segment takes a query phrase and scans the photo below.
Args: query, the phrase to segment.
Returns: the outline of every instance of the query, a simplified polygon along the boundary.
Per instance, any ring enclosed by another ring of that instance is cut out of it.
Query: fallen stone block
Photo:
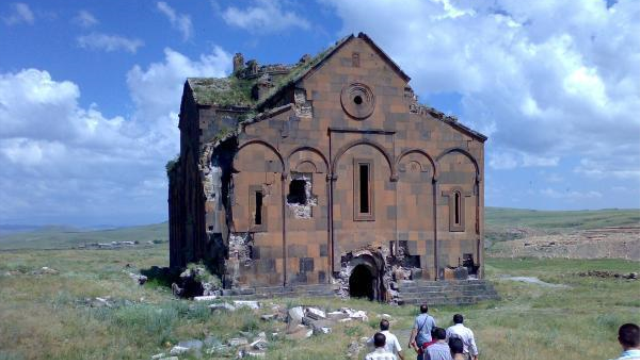
[[[184,354],[190,351],[190,349],[186,347],[177,346],[176,344],[170,351],[170,355],[179,355]]]
[[[267,349],[268,345],[268,341],[264,338],[258,338],[250,344],[250,347],[256,350],[263,350]]]
[[[309,317],[316,320],[325,319],[326,319],[326,313],[323,311],[317,308],[310,307],[308,308],[307,308],[305,313],[307,317]]]
[[[258,310],[260,307],[259,303],[257,301],[239,300],[235,300],[234,303],[235,307],[238,308],[243,307],[247,307],[253,310]]]
[[[236,347],[241,346],[248,345],[248,340],[245,338],[235,337],[237,338],[232,338],[226,341],[229,346]]]
[[[194,300],[197,301],[210,301],[215,300],[219,297],[214,295],[210,295],[208,296],[198,296],[194,297]]]
[[[369,319],[364,311],[357,311],[355,312],[354,312],[349,316],[351,319],[363,321],[367,321]]]
[[[304,317],[304,312],[302,307],[301,306],[297,306],[290,309],[289,308],[288,315],[288,321],[290,322],[299,323],[301,322],[303,317]]]
[[[330,319],[335,320],[339,320],[344,319],[349,317],[349,315],[341,311],[334,311],[326,314],[327,318]]]
[[[210,309],[213,311],[218,310],[235,311],[236,309],[236,307],[228,303],[216,303],[218,304],[213,304],[209,305],[209,309]]]

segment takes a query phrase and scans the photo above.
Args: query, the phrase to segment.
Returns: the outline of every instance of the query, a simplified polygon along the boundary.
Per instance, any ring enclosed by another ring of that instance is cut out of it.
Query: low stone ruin
[[[211,275],[209,271],[202,265],[196,265],[189,267],[180,274],[178,280],[171,285],[173,294],[177,297],[184,298],[192,298],[207,297],[214,298],[222,294],[222,285],[220,281],[215,275]]]

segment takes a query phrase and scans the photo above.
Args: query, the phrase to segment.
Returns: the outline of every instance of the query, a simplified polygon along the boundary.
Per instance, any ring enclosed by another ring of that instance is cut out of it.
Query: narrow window
[[[360,199],[360,213],[365,214],[370,213],[370,201],[369,194],[370,196],[369,187],[369,164],[359,164],[359,177],[360,185],[359,183],[360,195],[359,193]]]
[[[461,218],[460,209],[460,203],[461,199],[459,191],[455,193],[454,205],[455,209],[454,210],[454,222],[456,225],[460,224],[460,216]]]
[[[360,54],[356,52],[355,52],[353,53],[352,54],[352,66],[355,67],[360,67]]]
[[[450,231],[455,232],[465,232],[465,194],[461,188],[457,187],[447,193],[443,193],[443,195],[448,197],[449,221]]]
[[[262,210],[263,196],[262,192],[257,191],[256,193],[255,191],[255,214],[254,221],[255,225],[262,225]]]
[[[375,221],[374,215],[375,207],[375,202],[374,198],[375,194],[373,178],[374,180],[374,173],[373,162],[368,159],[354,159],[353,166],[353,212],[355,221]]]

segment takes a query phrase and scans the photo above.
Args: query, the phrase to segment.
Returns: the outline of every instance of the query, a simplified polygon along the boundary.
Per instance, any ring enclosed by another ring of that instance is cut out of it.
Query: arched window
[[[448,193],[449,201],[449,215],[450,232],[461,232],[465,231],[465,201],[464,203],[465,195],[461,188],[454,188]]]

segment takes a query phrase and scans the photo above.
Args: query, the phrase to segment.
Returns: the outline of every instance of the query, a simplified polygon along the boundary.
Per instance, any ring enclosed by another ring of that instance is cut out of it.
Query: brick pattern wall
[[[234,159],[233,189],[229,229],[233,233],[253,233],[253,260],[240,268],[239,285],[250,286],[297,284],[320,284],[329,282],[332,272],[339,271],[341,254],[369,245],[388,246],[394,242],[402,243],[410,254],[418,257],[423,279],[434,280],[446,266],[456,266],[465,254],[472,254],[476,262],[481,261],[483,201],[483,142],[441,120],[411,111],[414,99],[406,81],[388,62],[363,39],[353,38],[297,85],[296,96],[291,92],[289,99],[301,99],[312,110],[301,114],[296,103],[267,119],[248,124],[238,136],[239,151]],[[316,204],[312,205],[310,216],[301,218],[286,204],[293,173],[308,174]],[[356,164],[364,161],[370,164],[371,214],[366,220],[358,217],[359,177]],[[462,194],[462,230],[451,232],[450,193],[455,190]],[[262,188],[264,224],[258,227],[251,222],[255,219],[254,190]],[[201,113],[202,133],[211,138],[213,126],[207,126],[208,121],[221,121],[212,113]]]

